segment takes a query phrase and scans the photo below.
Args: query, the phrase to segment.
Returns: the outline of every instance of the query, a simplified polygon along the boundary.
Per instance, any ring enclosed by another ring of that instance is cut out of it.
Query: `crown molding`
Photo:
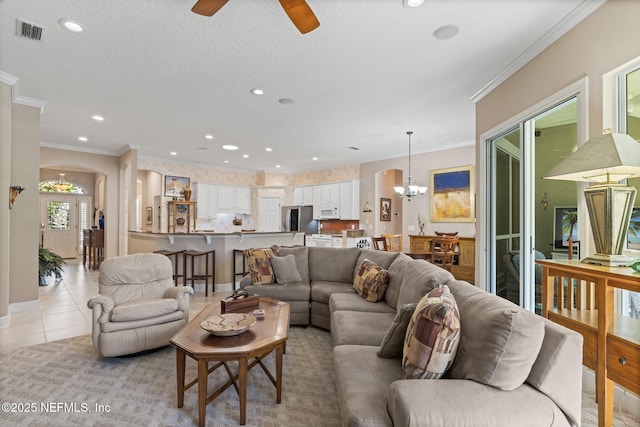
[[[16,104],[39,108],[42,115],[47,102],[39,99],[20,96],[14,96],[13,101]]]
[[[4,83],[10,86],[14,86],[18,81],[19,79],[5,72],[1,71],[0,72],[0,82]]]
[[[106,150],[93,147],[84,147],[73,145],[58,144],[54,143],[49,143],[44,141],[40,143],[40,147],[43,147],[68,151],[77,152],[110,156],[115,157],[121,156],[116,152]]]
[[[4,83],[10,86],[12,90],[12,102],[16,104],[39,108],[42,115],[47,102],[43,100],[18,95],[19,89],[18,83],[19,79],[18,78],[0,70],[0,82]]]
[[[540,38],[529,48],[520,55],[484,86],[469,98],[471,102],[477,103],[488,94],[514,74],[565,34],[572,29],[607,2],[607,0],[585,0],[568,15]]]

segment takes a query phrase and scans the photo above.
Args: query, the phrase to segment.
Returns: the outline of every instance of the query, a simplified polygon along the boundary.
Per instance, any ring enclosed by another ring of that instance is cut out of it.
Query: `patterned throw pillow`
[[[357,274],[354,278],[354,283],[353,287],[360,296],[370,302],[377,302],[381,300],[389,283],[389,276],[387,271],[377,264],[367,259],[365,259],[362,263]]]
[[[460,319],[457,304],[447,285],[441,285],[427,294],[419,301],[408,327],[405,339],[402,364],[405,379],[437,379],[443,376],[452,363],[456,354],[460,336]]]
[[[275,256],[273,250],[269,248],[263,249],[250,248],[243,251],[247,260],[247,264],[252,279],[253,285],[258,285],[274,283],[275,277],[270,259]]]

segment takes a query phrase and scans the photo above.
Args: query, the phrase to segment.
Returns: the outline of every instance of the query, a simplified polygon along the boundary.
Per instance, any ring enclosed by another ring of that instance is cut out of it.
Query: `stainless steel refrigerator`
[[[318,233],[318,221],[313,219],[313,207],[309,205],[310,206],[286,206],[282,207],[282,231],[294,231],[303,232],[307,234],[313,234]]]

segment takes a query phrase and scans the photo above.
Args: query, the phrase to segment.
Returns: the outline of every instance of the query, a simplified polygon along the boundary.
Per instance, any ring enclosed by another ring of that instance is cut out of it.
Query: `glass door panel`
[[[513,242],[519,240],[519,220],[518,216],[519,196],[519,175],[520,163],[519,159],[520,129],[515,129],[491,141],[492,172],[491,217],[492,230],[490,243],[492,264],[491,269],[495,272],[490,276],[495,278],[495,282],[491,288],[498,295],[519,304],[519,291],[517,271],[510,267],[511,257],[506,255],[518,247],[513,247]]]
[[[623,113],[619,119],[621,133],[626,133],[640,142],[640,68],[635,69],[620,76],[620,111]],[[640,251],[640,178],[627,179],[627,185],[634,186],[638,191],[636,198],[628,232],[627,241],[627,249]],[[619,308],[620,314],[640,319],[640,293],[620,290],[620,303]],[[640,258],[640,254],[635,254],[634,258]]]

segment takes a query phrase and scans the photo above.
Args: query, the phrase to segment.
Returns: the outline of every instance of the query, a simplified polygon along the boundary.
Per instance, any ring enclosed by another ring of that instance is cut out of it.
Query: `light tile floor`
[[[63,278],[58,284],[51,283],[47,286],[39,286],[40,305],[39,309],[11,314],[9,327],[0,329],[0,351],[73,337],[91,333],[91,311],[87,306],[87,302],[90,298],[98,293],[98,272],[90,269],[82,264],[81,259],[67,259],[64,268]],[[231,292],[210,292],[208,297],[204,297],[204,286],[196,283],[196,291],[190,303],[190,317],[194,317],[202,308],[231,294]]]

